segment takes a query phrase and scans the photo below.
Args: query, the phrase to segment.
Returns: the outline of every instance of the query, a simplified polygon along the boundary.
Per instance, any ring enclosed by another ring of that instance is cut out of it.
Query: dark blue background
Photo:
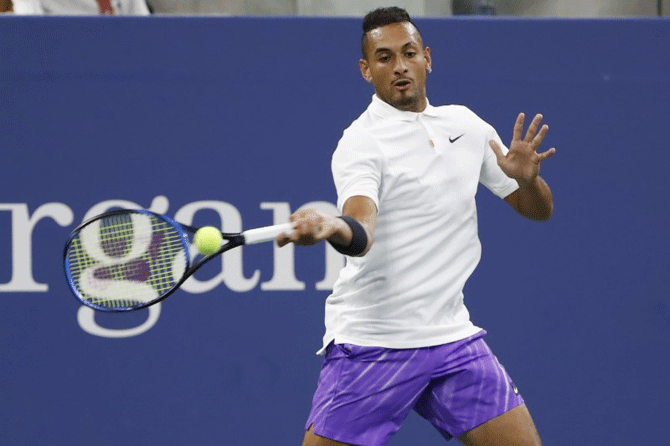
[[[293,210],[309,201],[336,201],[329,168],[330,156],[344,128],[364,110],[373,91],[358,74],[360,27],[359,19],[179,18],[0,18],[0,203],[26,203],[31,213],[44,203],[61,202],[73,209],[74,222],[65,228],[45,218],[33,232],[33,276],[50,287],[47,293],[0,293],[0,443],[11,445],[131,445],[160,444],[299,445],[321,361],[314,354],[322,337],[323,301],[329,292],[314,290],[324,273],[322,247],[296,249],[296,277],[307,284],[305,291],[229,291],[222,285],[204,296],[179,292],[163,303],[158,323],[143,335],[123,339],[106,339],[85,333],[77,324],[77,302],[70,297],[61,270],[61,250],[68,233],[93,205],[107,199],[125,199],[147,206],[157,194],[170,198],[169,215],[193,200],[222,200],[239,209],[245,227],[272,224],[270,211],[259,208],[260,202],[289,202]],[[670,304],[668,283],[668,126],[670,122],[670,20],[603,20],[419,19],[418,23],[434,60],[427,91],[432,104],[463,103],[493,125],[508,143],[516,113],[543,113],[550,129],[543,148],[557,147],[557,155],[542,165],[542,174],[554,191],[555,215],[548,223],[527,222],[484,189],[479,196],[480,233],[484,248],[482,261],[465,291],[474,322],[488,330],[488,341],[521,389],[546,445],[608,445],[665,444],[670,390],[666,374],[670,363]],[[441,444],[441,437],[423,420],[412,414],[390,445]],[[244,266],[247,277],[259,268],[264,282],[271,278],[271,245],[245,248]],[[0,212],[0,284],[11,278],[11,221],[8,212]],[[109,327],[141,325],[145,315],[103,317],[98,322]]]

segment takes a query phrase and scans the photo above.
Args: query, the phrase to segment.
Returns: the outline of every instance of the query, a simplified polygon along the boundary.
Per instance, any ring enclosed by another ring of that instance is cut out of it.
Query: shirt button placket
[[[438,146],[438,141],[434,131],[433,130],[429,124],[419,115],[418,120],[422,125],[428,134],[430,146],[434,149],[436,153],[439,153]]]

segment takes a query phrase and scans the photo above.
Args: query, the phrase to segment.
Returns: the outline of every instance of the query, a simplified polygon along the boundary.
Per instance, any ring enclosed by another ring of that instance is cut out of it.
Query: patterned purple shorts
[[[412,409],[433,424],[446,439],[457,437],[475,427],[522,404],[523,400],[503,367],[482,338],[487,333],[483,330],[470,338],[438,346],[414,349],[395,349],[356,346],[349,344],[332,344],[328,347],[305,430],[313,425],[315,434],[334,440],[355,445],[370,446],[384,445],[399,428]]]

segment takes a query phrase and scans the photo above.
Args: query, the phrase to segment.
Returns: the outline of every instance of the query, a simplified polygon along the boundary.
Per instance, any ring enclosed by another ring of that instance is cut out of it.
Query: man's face
[[[401,110],[419,112],[423,111],[426,106],[426,74],[430,67],[431,61],[429,48],[423,48],[422,39],[415,27],[410,22],[390,24],[370,31],[366,35],[365,58],[359,61],[361,72],[366,81],[373,84],[377,95],[384,101]]]

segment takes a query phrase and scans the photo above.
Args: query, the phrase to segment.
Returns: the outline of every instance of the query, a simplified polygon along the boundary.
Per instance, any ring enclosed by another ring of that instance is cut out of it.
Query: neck
[[[420,96],[422,97],[416,98],[409,98],[405,101],[387,102],[392,106],[397,109],[403,111],[408,111],[418,113],[423,112],[427,106],[427,100],[425,95]]]

